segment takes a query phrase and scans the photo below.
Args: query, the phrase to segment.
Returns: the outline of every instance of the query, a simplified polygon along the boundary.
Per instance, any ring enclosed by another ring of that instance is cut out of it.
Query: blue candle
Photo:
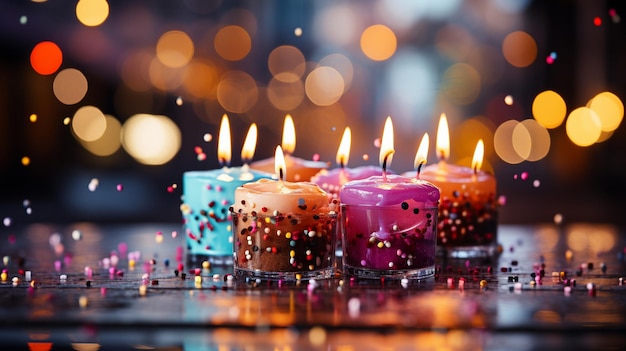
[[[245,163],[240,167],[232,167],[224,166],[224,168],[205,171],[188,171],[183,174],[183,202],[180,207],[183,218],[183,222],[188,252],[192,259],[207,259],[210,263],[225,264],[232,264],[233,249],[232,220],[229,209],[234,204],[234,194],[236,189],[244,184],[264,178],[271,178],[272,174],[251,170],[246,162],[252,158],[256,141],[256,125],[252,124],[242,150],[242,159]],[[223,166],[230,162],[231,155],[230,144],[230,131],[228,118],[225,114],[222,119],[218,143],[218,157]]]

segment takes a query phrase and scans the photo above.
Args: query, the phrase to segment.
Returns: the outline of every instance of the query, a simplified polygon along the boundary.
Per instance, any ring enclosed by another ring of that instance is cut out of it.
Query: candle
[[[340,191],[343,240],[344,272],[348,274],[368,278],[424,278],[434,275],[437,209],[439,198],[439,190],[432,184],[424,180],[387,173],[386,169],[390,165],[394,151],[393,146],[393,133],[391,119],[388,117],[384,128],[379,159],[382,169],[382,175],[347,182]],[[420,160],[425,160],[425,156],[420,156]]]
[[[306,160],[292,155],[295,149],[296,143],[295,128],[292,116],[287,114],[284,121],[282,141],[281,146],[283,150],[286,166],[289,170],[289,175],[285,180],[292,182],[303,181],[310,181],[311,177],[318,173],[319,171],[328,167],[328,163],[319,161]],[[257,170],[270,173],[274,170],[274,158],[267,159],[253,162],[250,167]]]
[[[333,276],[335,235],[337,217],[335,204],[329,203],[327,195],[317,184],[306,182],[287,182],[289,169],[286,164],[282,148],[277,146],[275,156],[275,173],[278,179],[263,179],[240,186],[235,192],[235,202],[231,209],[233,220],[233,234],[235,245],[234,265],[235,275],[239,277],[248,277],[289,280],[315,278],[327,278]]]
[[[311,178],[311,182],[318,184],[324,190],[328,193],[330,198],[334,199],[338,199],[339,192],[342,186],[349,181],[367,178],[381,173],[380,167],[376,166],[364,166],[353,168],[347,167],[350,152],[351,140],[351,131],[349,127],[346,127],[336,154],[336,161],[339,167],[331,170],[323,169]]]
[[[425,167],[420,174],[421,179],[428,180],[440,188],[441,192],[441,200],[439,205],[438,242],[438,247],[453,256],[465,257],[470,256],[481,256],[493,254],[497,245],[497,216],[496,181],[493,175],[481,170],[484,154],[484,144],[481,139],[477,143],[471,167],[466,167],[447,163],[450,147],[449,133],[446,115],[442,114],[440,120],[437,135],[437,154],[440,159],[438,164]]]
[[[183,176],[183,202],[180,207],[183,218],[183,222],[188,250],[192,261],[208,260],[213,263],[221,264],[232,263],[233,249],[230,215],[228,209],[233,204],[235,189],[248,182],[271,177],[271,174],[251,170],[247,164],[253,155],[256,144],[257,129],[255,124],[251,125],[242,150],[242,160],[246,163],[241,167],[228,167],[231,157],[231,138],[228,118],[225,114],[222,118],[218,139],[218,159],[224,168],[205,171],[186,171]]]

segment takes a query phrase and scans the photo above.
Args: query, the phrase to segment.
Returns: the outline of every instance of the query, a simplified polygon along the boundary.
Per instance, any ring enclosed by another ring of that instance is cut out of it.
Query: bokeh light
[[[196,59],[191,61],[189,65],[186,68],[183,77],[183,85],[186,91],[196,98],[204,98],[215,99],[218,81],[219,81],[219,73],[218,68],[214,66],[210,61]]]
[[[178,127],[172,120],[167,117],[162,115],[138,114],[132,116],[122,125],[121,138],[123,148],[137,161],[143,164],[150,165],[161,165],[170,161],[180,149],[181,141],[181,133]]]
[[[506,60],[513,66],[521,68],[529,66],[535,61],[537,54],[537,45],[534,39],[528,33],[521,31],[516,31],[507,35],[503,41],[502,46],[502,52]]]
[[[304,99],[305,94],[304,89],[304,85],[301,80],[297,80],[290,82],[281,81],[273,77],[270,81],[267,87],[267,95],[271,104],[278,109],[284,111],[292,110],[299,106]]]
[[[30,57],[30,62],[33,69],[38,73],[42,75],[49,75],[55,73],[61,66],[63,59],[62,51],[56,43],[49,41],[44,41],[39,43],[32,49]]]
[[[545,128],[533,119],[527,119],[522,121],[515,127],[514,134],[520,129],[526,129],[526,131],[530,137],[530,149],[525,159],[532,162],[538,161],[544,158],[548,153],[550,149],[551,141],[550,135],[546,128]]]
[[[230,71],[225,73],[218,84],[217,91],[217,97],[218,101],[223,108],[230,112],[237,113],[243,113],[248,111],[254,106],[258,99],[259,94],[259,90],[255,80],[247,73],[242,71]]]
[[[358,40],[358,33],[356,28],[365,27],[359,14],[359,7],[354,4],[346,3],[335,3],[322,9],[318,15],[313,17],[313,32],[317,43],[324,45],[333,45],[342,46],[347,45]]]
[[[61,71],[55,77],[53,84],[53,91],[57,99],[64,104],[71,105],[78,103],[85,97],[88,89],[88,83],[86,78],[82,72],[73,68],[69,68]]]
[[[515,126],[511,135],[511,141],[513,148],[518,155],[521,159],[526,160],[530,155],[532,144],[532,138],[527,128],[521,123],[517,123]]]
[[[80,139],[86,141],[95,141],[103,135],[106,128],[106,119],[104,114],[97,107],[91,106],[83,106],[75,112],[71,122],[72,130],[75,136]]]
[[[106,126],[104,132],[101,137],[93,141],[88,141],[80,140],[81,145],[87,150],[93,154],[99,156],[108,156],[114,154],[121,146],[121,123],[114,117],[109,115],[105,115],[106,121]]]
[[[475,116],[464,121],[452,130],[450,150],[452,154],[459,158],[458,163],[469,167],[471,164],[473,154],[478,140],[481,139],[485,141],[484,148],[485,146],[483,161],[486,161],[493,152],[493,147],[490,141],[493,140],[495,125],[490,121],[484,117],[480,116]],[[431,153],[436,154],[434,147]]]
[[[105,0],[79,0],[76,6],[76,14],[77,18],[82,24],[86,26],[93,27],[101,25],[108,18],[109,14],[109,3]]]
[[[551,129],[559,127],[565,119],[567,112],[566,104],[564,100],[557,92],[551,90],[547,90],[538,94],[534,99],[532,105],[532,113],[535,120],[545,128]]]
[[[305,90],[308,97],[313,103],[319,106],[325,106],[332,105],[340,99],[344,91],[344,83],[342,75],[338,71],[331,67],[323,66],[314,69],[307,77],[305,83]]]
[[[480,76],[476,70],[470,65],[463,63],[459,63],[451,66],[445,71],[441,85],[441,90],[452,103],[459,105],[467,105],[475,101],[479,95],[481,90],[481,83]]]
[[[510,164],[518,164],[524,161],[524,158],[517,152],[513,142],[513,136],[515,129],[519,123],[517,120],[509,120],[499,125],[494,134],[494,148],[498,156],[504,161]],[[521,148],[519,144],[516,148]]]
[[[318,65],[321,66],[328,66],[333,68],[339,72],[343,78],[344,86],[344,91],[347,91],[351,85],[353,79],[354,73],[354,67],[350,59],[345,56],[341,54],[335,53],[326,56],[319,60]]]
[[[597,142],[601,135],[602,127],[601,120],[595,111],[586,107],[579,107],[570,113],[566,122],[566,131],[569,138],[576,145],[584,147],[589,146]]]
[[[305,58],[302,52],[297,47],[286,45],[276,47],[270,53],[268,59],[268,67],[270,72],[275,79],[285,82],[293,82],[300,79],[304,75],[306,66],[305,63]]]
[[[174,91],[183,85],[184,75],[184,68],[177,68],[169,67],[164,64],[158,58],[154,58],[151,62],[148,70],[150,81],[154,87],[163,91]]]
[[[156,48],[156,53],[157,57],[162,64],[168,67],[176,68],[183,67],[191,61],[195,50],[193,42],[189,36],[184,32],[176,30],[165,32],[158,40]]]
[[[235,25],[230,25],[222,28],[218,31],[214,39],[214,47],[218,55],[224,59],[230,61],[239,61],[248,55],[251,49],[252,43],[250,36],[246,30],[243,27]]]
[[[600,119],[601,125],[602,132],[612,132],[618,128],[624,116],[624,107],[622,102],[615,94],[608,92],[603,92],[598,94],[593,98],[590,101],[587,106],[595,112]]]
[[[361,35],[360,44],[361,49],[365,56],[375,61],[383,61],[389,59],[395,53],[397,46],[397,40],[396,36],[392,30],[386,26],[379,24],[373,25],[365,29]]]
[[[141,92],[150,90],[152,86],[149,75],[149,68],[154,56],[146,51],[134,51],[124,59],[120,71],[120,75],[122,80],[126,86],[135,91]]]

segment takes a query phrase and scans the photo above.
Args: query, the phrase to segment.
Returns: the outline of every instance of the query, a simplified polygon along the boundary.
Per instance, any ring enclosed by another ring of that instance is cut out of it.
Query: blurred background
[[[4,227],[18,223],[88,221],[115,222],[179,222],[182,173],[186,171],[218,168],[217,137],[221,117],[226,113],[231,119],[233,166],[242,165],[239,153],[250,122],[259,125],[259,136],[254,161],[272,157],[276,145],[280,144],[285,114],[293,116],[296,130],[295,156],[326,161],[336,168],[335,155],[345,126],[352,128],[352,145],[348,167],[378,164],[378,143],[386,116],[393,118],[396,150],[391,167],[395,172],[411,171],[418,144],[425,131],[431,135],[429,163],[437,162],[434,148],[437,123],[444,112],[450,124],[451,162],[469,165],[476,143],[481,137],[486,142],[483,168],[496,175],[503,205],[500,210],[500,223],[581,222],[626,223],[624,195],[626,137],[622,123],[626,76],[626,35],[621,16],[626,14],[622,1],[441,0],[435,1],[393,0],[275,0],[253,1],[184,0],[174,1],[132,0],[109,2],[102,0],[58,1],[1,1],[0,6],[0,175],[0,214]]]

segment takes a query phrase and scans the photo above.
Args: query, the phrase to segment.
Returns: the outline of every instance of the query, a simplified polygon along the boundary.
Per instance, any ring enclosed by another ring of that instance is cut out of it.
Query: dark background
[[[220,118],[226,111],[215,101],[204,101],[207,107],[201,113],[190,103],[176,105],[177,92],[151,91],[149,104],[124,87],[119,75],[119,64],[134,46],[153,47],[161,34],[170,29],[182,29],[194,33],[202,33],[218,26],[223,16],[236,8],[245,8],[257,16],[258,28],[250,55],[240,62],[223,64],[248,71],[261,85],[270,78],[266,62],[267,54],[278,45],[296,45],[307,57],[314,54],[320,45],[307,34],[322,9],[333,1],[240,1],[206,2],[217,6],[204,12],[191,10],[195,1],[133,1],[110,2],[110,16],[101,27],[85,29],[76,19],[73,2],[53,1],[38,3],[23,1],[2,1],[0,9],[0,217],[11,219],[12,223],[90,221],[112,222],[155,221],[178,222],[182,174],[185,170],[218,168],[215,142],[202,144],[208,160],[199,162],[192,148],[200,143],[205,132],[217,136]],[[541,91],[551,89],[560,93],[568,104],[568,113],[602,91],[611,91],[623,100],[626,96],[626,35],[623,21],[613,22],[608,14],[611,8],[626,18],[622,1],[579,1],[529,1],[515,25],[504,31],[524,30],[534,37],[538,46],[538,57],[531,66],[521,69],[505,65],[500,79],[482,88],[479,98],[472,104],[458,108],[455,121],[478,115],[484,116],[497,125],[506,120],[531,118],[532,99]],[[505,223],[552,222],[555,214],[562,214],[565,222],[604,222],[626,224],[624,197],[626,135],[621,125],[607,141],[583,149],[570,142],[562,126],[550,131],[552,145],[548,156],[540,161],[509,165],[492,153],[489,160],[498,179],[499,191],[507,199],[500,211],[500,222]],[[82,147],[62,121],[83,105],[93,105],[123,121],[135,113],[167,114],[182,131],[182,146],[177,155],[165,165],[149,166],[138,163],[122,149],[108,157],[94,156]],[[334,165],[334,156],[344,125],[352,125],[362,136],[354,145],[350,166],[376,164],[378,153],[372,142],[381,133],[385,115],[384,105],[374,77],[366,84],[351,88],[342,99],[345,118],[336,124],[324,111],[312,113],[310,104],[293,111],[298,137],[296,155],[309,159],[315,152]],[[67,106],[57,101],[51,90],[53,76],[40,76],[30,67],[29,56],[33,47],[42,40],[54,40],[64,51],[63,68],[78,67],[90,81],[87,96],[77,105]],[[449,18],[417,20],[409,34],[399,38],[399,49],[405,46],[431,53],[437,28],[451,22],[466,27],[485,42],[499,48],[504,35],[476,27],[477,17],[490,15],[486,10],[493,1],[467,1]],[[261,137],[254,159],[270,157],[276,144],[280,143],[282,122],[285,112],[263,106],[245,114],[230,114],[234,141],[242,141],[250,121],[259,123]],[[399,129],[397,135],[398,143],[419,138],[424,131],[430,132],[433,148],[436,122],[441,111],[433,102],[432,111],[426,111],[430,122],[421,125],[419,134]],[[103,50],[94,43],[71,44],[72,35],[84,30],[104,32],[116,44]],[[490,106],[492,99],[508,94],[514,95],[517,108],[494,113]],[[413,148],[393,159],[398,172],[411,169]],[[149,29],[142,29],[142,21],[133,22],[132,17],[137,8],[151,12],[154,20]],[[359,5],[365,15],[373,17],[376,1],[344,2]],[[121,95],[138,103],[120,112],[115,102]],[[315,137],[308,127],[325,123],[332,127]],[[554,50],[559,57],[553,65],[545,64],[545,57]],[[99,178],[100,185],[94,193],[87,189],[91,178]],[[363,63],[365,72],[373,68],[354,52],[354,64]],[[118,35],[125,25],[130,32],[139,32],[135,38]],[[295,27],[303,27],[305,35],[297,38],[292,34]],[[529,172],[529,181],[513,179],[522,172]],[[31,158],[31,164],[25,168],[20,161],[25,154]],[[592,25],[595,16],[603,19],[601,27]],[[38,121],[32,124],[28,118],[33,113],[38,114]],[[368,152],[371,160],[365,161],[357,156]],[[233,165],[241,164],[235,150]],[[20,24],[19,19],[26,14],[27,25]],[[116,184],[124,184],[124,191],[116,191]],[[540,187],[532,187],[535,179],[542,181]],[[166,189],[174,184],[179,186],[171,192]],[[442,70],[450,63],[442,59]]]

